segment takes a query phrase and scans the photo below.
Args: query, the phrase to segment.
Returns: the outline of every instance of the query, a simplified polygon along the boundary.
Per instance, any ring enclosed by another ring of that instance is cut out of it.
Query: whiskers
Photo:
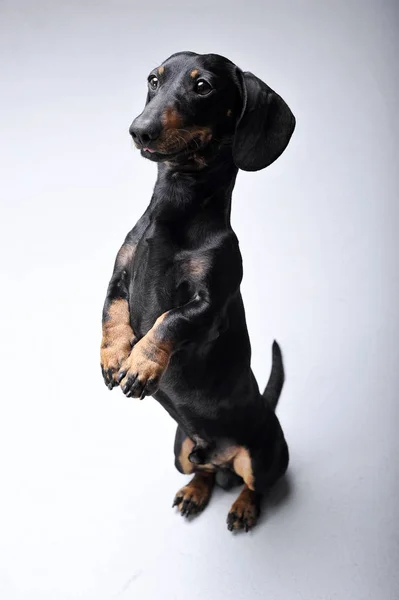
[[[166,130],[163,137],[158,144],[159,151],[167,153],[179,152],[184,150],[189,151],[191,150],[195,152],[201,149],[204,145],[203,137],[211,134],[208,131],[195,129],[171,128]]]

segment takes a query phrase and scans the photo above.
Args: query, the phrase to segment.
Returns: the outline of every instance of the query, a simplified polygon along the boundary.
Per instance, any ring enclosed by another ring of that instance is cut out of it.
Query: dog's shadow
[[[294,490],[294,484],[292,476],[290,473],[286,473],[273,487],[267,494],[263,497],[261,507],[262,508],[260,517],[258,523],[260,525],[279,510],[281,510],[284,506],[288,505],[293,496]]]
[[[289,501],[293,494],[294,489],[292,476],[290,473],[286,473],[274,486],[266,497],[266,501],[267,501],[270,507],[277,507]]]

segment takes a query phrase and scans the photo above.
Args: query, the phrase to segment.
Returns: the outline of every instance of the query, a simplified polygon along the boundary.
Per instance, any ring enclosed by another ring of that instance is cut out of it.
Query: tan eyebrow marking
[[[194,78],[198,75],[199,72],[198,69],[195,69],[191,71],[190,75],[193,79]]]
[[[165,67],[163,66],[161,66],[157,69],[159,74],[162,75],[163,75],[164,71],[165,71]]]

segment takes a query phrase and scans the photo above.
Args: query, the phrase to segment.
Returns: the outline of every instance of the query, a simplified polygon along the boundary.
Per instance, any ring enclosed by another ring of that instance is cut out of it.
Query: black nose
[[[135,142],[141,146],[145,147],[151,142],[155,141],[159,136],[161,131],[161,127],[157,125],[154,121],[150,120],[144,120],[139,117],[137,117],[130,126],[129,131]]]

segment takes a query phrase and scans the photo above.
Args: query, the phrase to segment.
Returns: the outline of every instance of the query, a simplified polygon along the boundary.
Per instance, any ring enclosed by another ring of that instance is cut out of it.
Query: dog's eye
[[[148,79],[148,83],[151,90],[156,90],[158,86],[158,79],[155,75],[151,75]]]
[[[195,88],[195,92],[200,95],[205,95],[209,94],[212,90],[212,86],[206,81],[203,79],[199,79],[196,81]]]

